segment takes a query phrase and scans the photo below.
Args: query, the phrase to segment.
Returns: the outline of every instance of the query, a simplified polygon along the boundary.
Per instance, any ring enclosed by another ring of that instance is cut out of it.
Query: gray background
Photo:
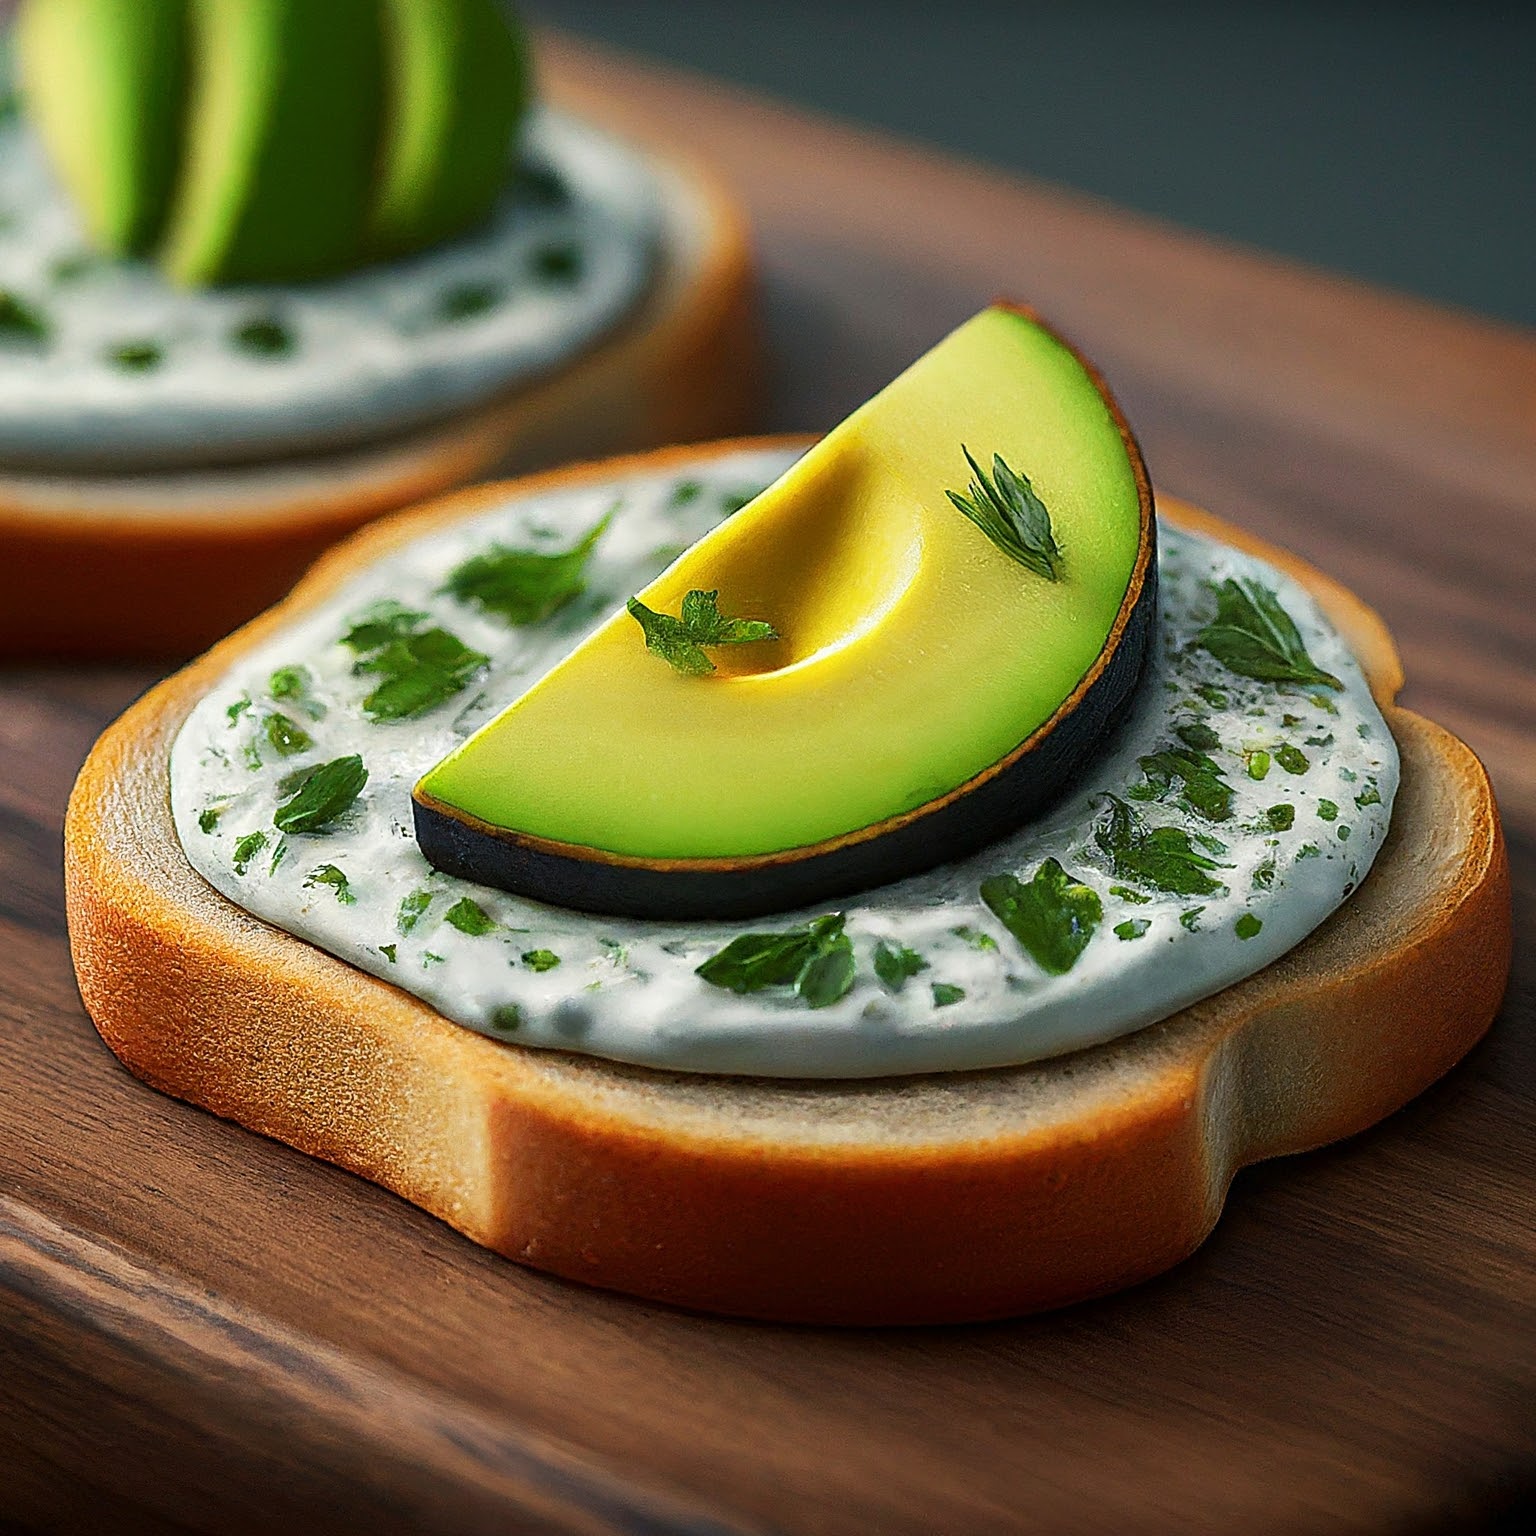
[[[1108,0],[1000,3],[996,0],[526,0],[528,17],[774,93],[789,100],[934,144],[1001,167],[1042,176],[1184,224],[1527,325],[1536,324],[1536,0],[1517,4],[1467,3],[1161,3]]]

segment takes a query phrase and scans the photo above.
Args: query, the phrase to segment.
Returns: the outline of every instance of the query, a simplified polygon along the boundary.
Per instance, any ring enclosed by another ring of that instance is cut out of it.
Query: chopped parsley
[[[106,359],[115,367],[124,372],[139,373],[151,371],[160,366],[164,358],[164,349],[154,341],[143,340],[117,344],[107,350]]]
[[[787,985],[811,1008],[825,1007],[839,1000],[852,986],[855,969],[851,942],[844,930],[844,915],[838,913],[821,916],[804,926],[781,931],[741,934],[696,968],[696,973],[709,984],[741,994]]]
[[[506,1033],[514,1032],[522,1026],[523,1020],[522,1012],[519,1006],[512,1003],[499,1005],[493,1009],[489,1017],[490,1026],[499,1032]]]
[[[515,626],[538,624],[586,590],[585,570],[594,549],[608,529],[617,510],[617,504],[567,550],[553,554],[497,544],[457,566],[442,589],[460,601]]]
[[[1267,778],[1271,764],[1271,756],[1269,752],[1259,748],[1246,754],[1246,765],[1249,778],[1255,781],[1261,782]]]
[[[212,834],[216,829],[227,804],[214,804],[206,807],[200,811],[197,818],[200,831],[206,834]]]
[[[290,756],[305,751],[313,745],[312,739],[307,732],[286,715],[275,712],[265,716],[264,731],[267,739],[280,756]]]
[[[1202,905],[1187,909],[1180,913],[1179,920],[1181,926],[1187,931],[1193,933],[1199,930],[1201,916],[1206,908]]]
[[[704,487],[703,483],[695,478],[676,482],[668,498],[668,505],[675,507],[685,505],[695,501],[703,493]]]
[[[424,627],[429,616],[388,600],[375,605],[353,623],[341,641],[359,656],[353,671],[359,675],[374,675],[383,679],[363,700],[363,711],[375,722],[398,720],[422,715],[464,689],[469,679],[489,658],[469,648],[449,632],[437,626]]]
[[[437,302],[437,317],[442,321],[453,323],[480,317],[492,311],[503,301],[504,290],[500,284],[492,282],[468,282],[455,285],[444,291]]]
[[[226,708],[225,715],[229,726],[234,726],[244,714],[252,709],[252,701],[248,695],[243,695]]]
[[[1363,790],[1354,796],[1354,802],[1358,808],[1363,809],[1369,806],[1382,804],[1382,800],[1377,786],[1373,781]]]
[[[1296,854],[1297,861],[1320,857],[1322,852],[1317,844],[1309,842],[1303,845]]]
[[[270,360],[287,356],[295,349],[295,339],[290,329],[280,321],[270,316],[252,317],[238,325],[231,332],[231,341],[241,351],[254,357]]]
[[[1221,821],[1231,817],[1232,791],[1220,766],[1206,754],[1192,750],[1170,749],[1138,759],[1146,782],[1129,792],[1136,798],[1163,798],[1176,784],[1190,808],[1209,820]]]
[[[1145,935],[1150,926],[1149,920],[1142,918],[1132,918],[1115,925],[1113,932],[1121,941],[1129,941],[1137,939]]]
[[[561,961],[559,956],[547,948],[537,948],[522,953],[521,958],[523,964],[538,973],[543,973],[558,967]]]
[[[1311,765],[1306,755],[1298,748],[1288,743],[1276,749],[1275,759],[1286,772],[1293,775],[1300,775],[1306,773]]]
[[[312,871],[303,882],[304,887],[328,886],[334,891],[337,902],[342,905],[350,905],[356,903],[356,896],[351,892],[348,876],[335,864],[324,864]]]
[[[928,963],[917,952],[903,945],[881,940],[876,946],[873,963],[876,976],[884,987],[892,993],[899,993],[908,979],[929,968]]]
[[[1339,812],[1339,806],[1331,800],[1319,798],[1316,807],[1318,817],[1323,821],[1331,823],[1337,819]]]
[[[1108,811],[1095,828],[1095,841],[1119,878],[1177,895],[1193,896],[1214,895],[1224,888],[1212,878],[1210,872],[1227,867],[1198,851],[1187,830],[1169,826],[1149,828],[1118,796],[1110,795]],[[1202,840],[1212,851],[1224,851],[1224,846],[1214,839]]]
[[[49,340],[52,329],[41,311],[10,290],[0,288],[0,346],[41,346]]]
[[[1240,581],[1228,578],[1217,592],[1217,616],[1197,634],[1196,642],[1231,672],[1253,679],[1297,686],[1319,686],[1341,690],[1341,680],[1315,666],[1308,654],[1297,627],[1273,591],[1254,580]]]
[[[409,935],[429,909],[434,899],[433,893],[424,889],[418,889],[402,899],[397,910],[396,919],[397,930],[403,936]]]
[[[931,987],[933,1003],[936,1008],[946,1007],[963,1001],[966,995],[965,990],[957,985],[941,982],[934,982]]]
[[[286,860],[289,850],[287,838],[280,836],[272,855],[268,869],[269,876],[274,875],[281,864]]]
[[[983,901],[1046,974],[1061,975],[1071,970],[1090,940],[1102,917],[1102,902],[1095,889],[1069,875],[1055,858],[1044,859],[1027,885],[1010,873],[984,879],[979,890]]]
[[[762,620],[723,617],[718,608],[718,591],[692,589],[683,598],[680,618],[654,611],[633,596],[625,606],[642,630],[646,649],[659,656],[680,673],[691,676],[710,675],[717,669],[705,652],[705,647],[777,641],[780,637],[772,625]]]
[[[232,859],[234,871],[239,876],[245,876],[250,864],[267,845],[268,839],[265,831],[255,831],[245,835],[238,840],[234,847]]]
[[[397,945],[392,942],[390,943],[378,946],[379,953],[385,956],[392,964],[397,963]]]
[[[354,754],[324,763],[302,772],[286,784],[285,794],[274,815],[274,825],[284,833],[314,833],[324,831],[353,805],[368,780],[368,772],[360,756]]]
[[[496,930],[499,924],[472,898],[465,896],[451,905],[444,914],[444,920],[455,929],[469,936],[483,936]]]
[[[973,475],[966,494],[947,489],[948,500],[998,548],[1016,562],[1045,579],[1056,582],[1062,576],[1063,554],[1055,539],[1048,510],[1033,489],[1028,476],[1015,471],[998,455],[994,455],[990,478],[964,444],[961,449]]]
[[[1207,752],[1215,750],[1220,746],[1220,739],[1215,730],[1202,720],[1183,721],[1175,727],[1175,733],[1184,744],[1195,752]]]
[[[951,933],[973,948],[979,951],[996,951],[998,947],[997,941],[987,933],[964,924],[950,929]]]
[[[1269,807],[1265,813],[1265,825],[1270,830],[1281,832],[1289,830],[1294,826],[1295,810],[1293,804],[1281,803]]]
[[[1240,940],[1248,940],[1256,936],[1262,929],[1262,920],[1252,913],[1244,913],[1236,921],[1234,931]]]

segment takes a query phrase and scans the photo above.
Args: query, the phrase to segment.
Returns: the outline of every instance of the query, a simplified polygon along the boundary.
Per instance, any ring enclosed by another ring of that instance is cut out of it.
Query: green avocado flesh
[[[654,612],[676,616],[690,590],[716,591],[721,615],[767,621],[781,638],[713,650],[714,673],[687,676],[647,649],[638,623],[623,610],[419,782],[417,804],[512,834],[647,860],[733,859],[826,843],[940,799],[1006,757],[1058,712],[1106,651],[1152,525],[1134,448],[1091,372],[1061,340],[1027,314],[999,305],[964,324],[833,431],[757,498],[690,549],[638,597]],[[972,479],[963,446],[985,467],[997,456],[1033,482],[1062,553],[1058,580],[1020,565],[950,502]]]
[[[155,252],[170,277],[185,285],[303,281],[332,275],[450,238],[487,216],[506,180],[512,139],[528,102],[528,72],[520,33],[496,0],[27,0],[17,27],[27,111],[94,240],[111,254]]]
[[[72,190],[88,237],[103,251],[117,257],[149,251],[159,237],[171,199],[178,162],[182,109],[188,76],[185,0],[31,0],[20,13],[13,38],[20,86],[27,111],[48,146],[57,174]]]

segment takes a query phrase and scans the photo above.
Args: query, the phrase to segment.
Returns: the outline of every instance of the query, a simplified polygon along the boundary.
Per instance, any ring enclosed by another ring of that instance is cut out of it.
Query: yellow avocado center
[[[808,846],[869,828],[955,791],[1017,748],[1066,705],[1109,641],[1139,556],[1141,492],[1125,438],[1095,379],[1061,340],[1020,312],[997,307],[963,325],[834,430],[753,501],[691,548],[638,596],[654,612],[676,615],[690,590],[716,591],[721,615],[767,621],[780,639],[712,648],[713,675],[686,675],[646,648],[640,626],[623,610],[423,779],[418,794],[494,827],[542,839],[646,859],[734,858]],[[996,455],[1032,482],[1061,553],[1055,581],[1013,559],[949,500],[973,480],[964,448],[985,468]]]

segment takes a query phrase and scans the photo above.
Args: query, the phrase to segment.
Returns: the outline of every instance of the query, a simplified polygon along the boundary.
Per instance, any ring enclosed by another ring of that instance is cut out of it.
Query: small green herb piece
[[[1181,926],[1187,931],[1192,933],[1198,931],[1200,926],[1200,918],[1206,908],[1202,905],[1187,909],[1180,914],[1179,921]]]
[[[966,995],[964,989],[954,984],[940,982],[936,982],[930,987],[935,1008],[947,1007],[963,1001]]]
[[[289,846],[286,837],[280,837],[272,855],[268,870],[269,876],[274,875],[279,867],[286,860],[289,850]]]
[[[439,964],[444,963],[444,955],[429,951],[424,951],[422,961],[423,970],[434,964]]]
[[[1254,581],[1239,582],[1228,578],[1218,591],[1216,618],[1198,633],[1196,641],[1231,672],[1261,681],[1342,689],[1340,680],[1316,667],[1308,654],[1297,627],[1273,591]]]
[[[844,915],[836,913],[817,918],[806,926],[775,932],[741,934],[695,969],[697,974],[709,984],[743,994],[778,986],[793,986],[797,994],[813,1008],[828,1006],[847,993],[853,982],[852,945],[844,930]]]
[[[151,371],[159,366],[164,358],[164,349],[158,344],[148,340],[122,343],[107,349],[106,358],[115,367],[124,372],[139,373]]]
[[[390,943],[378,946],[379,952],[385,956],[392,964],[397,963],[397,945],[393,943]]]
[[[216,829],[220,819],[226,807],[222,805],[211,805],[198,812],[198,824],[200,831],[206,834],[212,834]]]
[[[1340,810],[1336,803],[1328,799],[1318,799],[1316,808],[1318,817],[1326,822],[1333,823],[1337,818]]]
[[[1198,752],[1210,752],[1220,747],[1220,737],[1205,721],[1196,720],[1181,723],[1176,727],[1175,732],[1183,743],[1192,750]]]
[[[1260,749],[1247,754],[1247,770],[1249,778],[1255,781],[1262,781],[1267,777],[1271,764],[1271,754],[1267,751]]]
[[[1295,810],[1293,804],[1281,803],[1269,807],[1265,813],[1265,822],[1269,829],[1278,832],[1290,830],[1294,826]]]
[[[403,898],[397,910],[396,923],[398,932],[403,936],[409,935],[429,909],[434,899],[433,893],[424,889],[418,889]]]
[[[449,632],[438,627],[421,628],[428,616],[389,601],[376,605],[355,622],[341,641],[359,655],[354,670],[359,675],[374,674],[384,679],[363,700],[363,710],[374,723],[421,716],[465,688],[470,677],[489,659],[485,655],[469,648]]]
[[[1163,796],[1177,781],[1184,797],[1192,809],[1212,821],[1226,820],[1231,814],[1232,791],[1221,768],[1214,760],[1200,752],[1171,749],[1140,758],[1139,763],[1153,796]]]
[[[585,569],[596,546],[608,530],[618,506],[613,507],[565,552],[546,553],[498,544],[460,564],[450,575],[443,589],[457,599],[518,627],[540,623],[586,590]]]
[[[973,948],[979,951],[995,951],[999,948],[997,942],[989,933],[964,925],[951,928],[951,933]]]
[[[1320,857],[1321,851],[1317,844],[1308,842],[1299,849],[1296,856],[1297,861]]]
[[[881,940],[877,945],[874,954],[874,967],[877,978],[890,993],[899,993],[907,980],[928,968],[928,963],[915,951],[905,946]]]
[[[522,1010],[517,1004],[501,1004],[493,1009],[489,1017],[490,1026],[499,1032],[510,1033],[519,1029],[523,1022]]]
[[[280,713],[272,713],[265,716],[264,729],[267,740],[281,756],[290,756],[304,751],[313,745],[312,739],[306,731],[287,716]]]
[[[1035,493],[1028,477],[1011,469],[999,455],[994,455],[990,479],[965,445],[961,448],[973,477],[965,494],[946,490],[950,502],[1008,556],[1042,578],[1052,581],[1060,580],[1063,563],[1062,552],[1055,539],[1048,510]]]
[[[1114,884],[1109,887],[1110,894],[1121,899],[1133,904],[1148,904],[1153,899],[1131,887],[1119,884]]]
[[[355,904],[357,898],[351,891],[347,875],[335,864],[324,864],[312,871],[303,882],[304,887],[328,886],[333,889],[338,904],[345,905]]]
[[[989,877],[979,887],[983,901],[1047,975],[1062,975],[1070,971],[1089,942],[1102,917],[1102,900],[1093,888],[1070,876],[1055,858],[1043,860],[1027,885],[1011,874]]]
[[[1305,774],[1310,766],[1309,758],[1298,748],[1288,743],[1276,749],[1275,759],[1286,772],[1293,775]]]
[[[225,714],[229,726],[234,726],[244,714],[252,708],[252,701],[248,695],[243,695],[225,709]]]
[[[1363,809],[1369,806],[1382,804],[1382,800],[1377,785],[1373,782],[1353,798],[1357,808]]]
[[[439,319],[452,324],[481,316],[493,310],[501,303],[504,291],[500,284],[488,282],[458,284],[446,290],[438,300],[437,313]]]
[[[1340,767],[1339,772],[1340,778],[1349,783],[1357,782],[1358,776],[1355,771],[1346,767]]]
[[[1341,841],[1348,841],[1351,835],[1351,828],[1346,824],[1340,824],[1336,830],[1336,836]]]
[[[1255,889],[1268,890],[1272,888],[1277,872],[1276,858],[1272,854],[1253,870],[1252,884]]]
[[[641,627],[646,648],[666,660],[677,672],[692,676],[710,675],[717,669],[705,652],[704,647],[774,641],[780,637],[771,624],[760,620],[726,618],[718,610],[718,591],[690,590],[683,599],[680,618],[656,612],[632,596],[626,609]]]
[[[530,266],[533,274],[539,281],[563,285],[575,283],[582,275],[584,264],[581,249],[573,243],[542,246],[531,255]]]
[[[685,505],[695,501],[703,493],[704,487],[703,482],[694,479],[680,481],[674,485],[668,499],[668,505],[675,507]]]
[[[240,838],[235,845],[233,852],[233,867],[236,874],[243,877],[247,873],[249,865],[266,846],[268,841],[267,834],[262,831],[254,831]]]
[[[298,700],[306,695],[311,685],[311,675],[305,667],[295,665],[282,667],[273,672],[268,682],[268,691],[271,697],[278,700]]]
[[[448,908],[444,915],[444,920],[457,930],[471,936],[483,936],[496,930],[499,924],[472,898],[466,896],[461,898]]]
[[[276,827],[284,833],[313,833],[323,831],[352,806],[370,777],[360,756],[354,754],[319,765],[303,773],[279,805],[273,819]]]
[[[0,346],[41,346],[49,340],[51,327],[41,312],[32,305],[8,289],[0,289]]]
[[[521,960],[528,967],[538,973],[544,973],[560,965],[560,957],[547,948],[538,948],[521,953]]]
[[[1120,940],[1127,941],[1138,939],[1146,933],[1150,926],[1150,921],[1142,918],[1132,918],[1121,922],[1114,927],[1113,931]]]
[[[231,334],[232,341],[238,349],[252,356],[269,360],[287,356],[294,350],[295,340],[289,328],[272,316],[262,316],[249,319],[236,326]]]
[[[1226,708],[1229,702],[1228,693],[1210,684],[1196,685],[1195,692],[1209,704],[1216,708]]]
[[[1196,850],[1189,833],[1180,827],[1148,828],[1123,800],[1111,794],[1109,810],[1095,828],[1095,842],[1109,860],[1116,876],[1177,895],[1198,896],[1215,894],[1223,888],[1208,872],[1226,867]],[[1219,851],[1223,847],[1213,839]]]
[[[1262,929],[1262,920],[1252,913],[1244,913],[1237,919],[1234,930],[1238,938],[1245,941],[1255,937]]]

